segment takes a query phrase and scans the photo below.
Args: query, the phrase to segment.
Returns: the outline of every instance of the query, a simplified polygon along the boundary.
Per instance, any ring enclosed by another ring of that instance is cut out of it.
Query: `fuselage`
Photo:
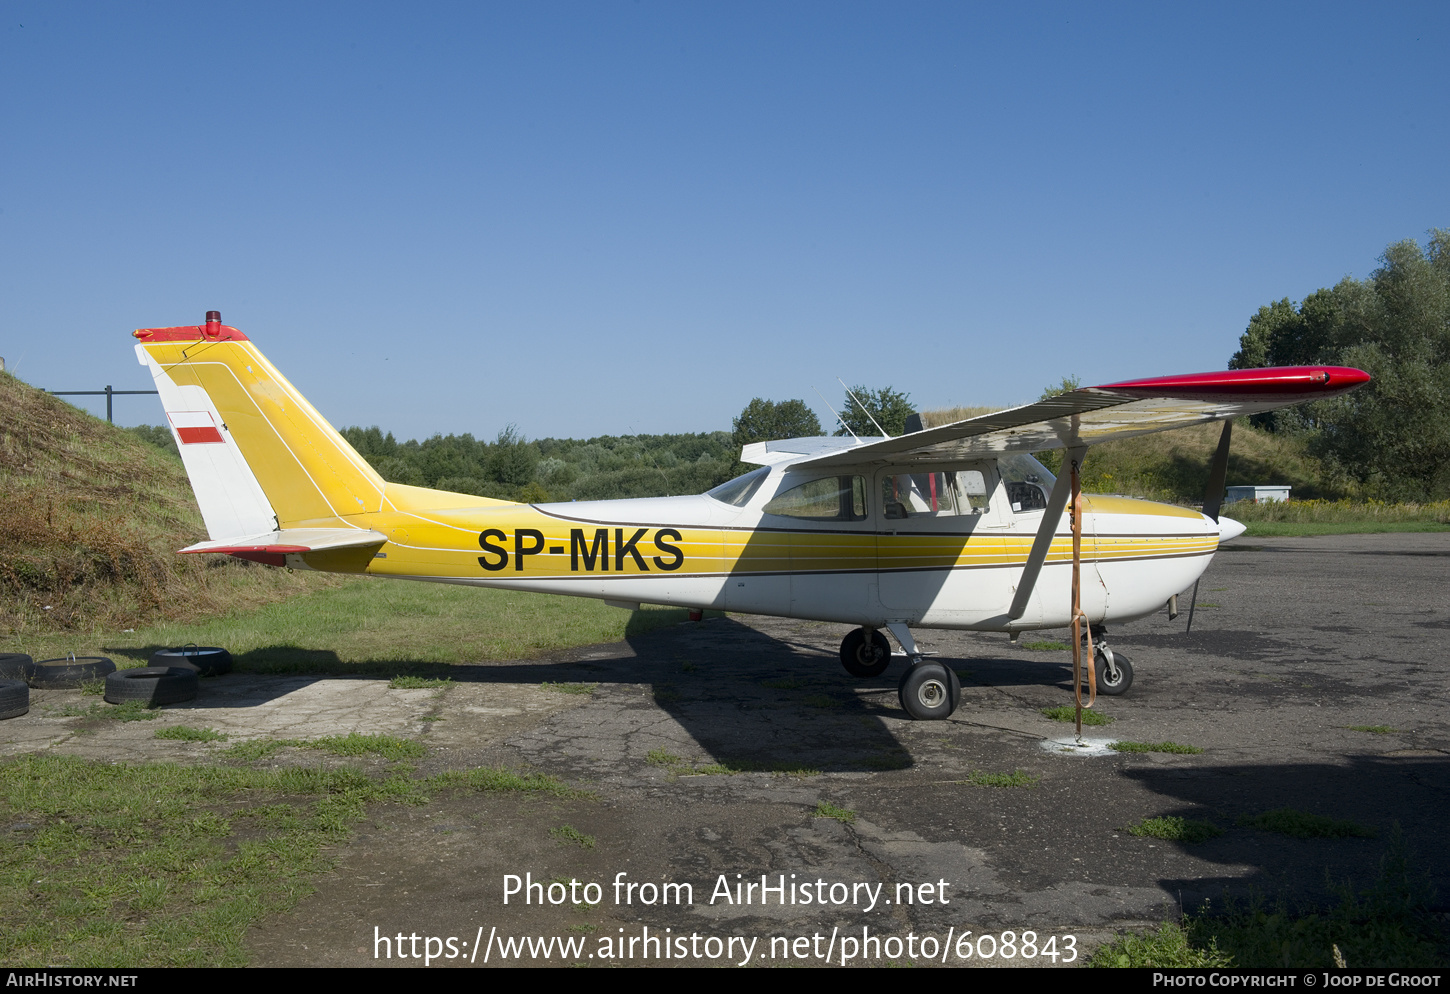
[[[870,466],[797,471],[784,461],[705,495],[601,501],[456,507],[348,515],[349,523],[388,536],[376,553],[345,550],[289,556],[292,565],[393,577],[602,598],[624,605],[641,602],[877,626],[897,621],[920,627],[1009,631],[1063,626],[1069,622],[1072,547],[1069,516],[1063,516],[1025,613],[1010,621],[1007,613],[1044,512],[1052,477],[1032,459],[1026,475],[1020,455],[913,472]],[[1094,623],[1120,622],[1150,614],[1199,577],[1219,545],[1220,526],[1193,509],[1116,496],[1086,496],[1083,519],[1083,608]]]

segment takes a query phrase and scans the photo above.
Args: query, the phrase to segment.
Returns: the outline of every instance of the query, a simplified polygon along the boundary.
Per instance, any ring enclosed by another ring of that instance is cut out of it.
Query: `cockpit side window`
[[[1032,456],[1024,453],[1011,453],[1000,456],[998,463],[1012,511],[1020,513],[1046,509],[1048,496],[1056,481],[1054,475]]]
[[[967,469],[893,475],[882,478],[882,506],[885,519],[933,518],[980,514],[989,512],[988,473],[979,467]]]

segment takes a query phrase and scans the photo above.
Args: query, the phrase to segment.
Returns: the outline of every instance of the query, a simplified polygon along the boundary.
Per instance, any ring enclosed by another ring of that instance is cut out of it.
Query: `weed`
[[[568,930],[585,933],[591,933],[598,930],[598,926],[591,923],[578,923],[568,927]]]
[[[1076,723],[1076,710],[1075,706],[1064,705],[1041,710],[1043,715],[1055,721]],[[1116,720],[1100,712],[1085,708],[1082,712],[1082,721],[1083,725],[1100,726],[1106,725]]]
[[[83,682],[80,688],[82,696],[103,696],[105,688],[105,679],[98,679]]]
[[[1157,743],[1126,741],[1111,742],[1109,748],[1119,752],[1132,753],[1145,753],[1200,754],[1204,751],[1199,747],[1181,744],[1169,741]]]
[[[1125,829],[1129,834],[1140,837],[1148,837],[1191,844],[1200,843],[1223,834],[1223,830],[1211,822],[1183,818],[1176,815],[1146,819],[1136,825],[1130,826]]]
[[[1145,935],[1127,934],[1098,949],[1086,963],[1087,967],[1147,968],[1189,968],[1228,967],[1234,965],[1233,958],[1219,950],[1211,938],[1208,949],[1195,948],[1183,926],[1165,921],[1155,933]]]
[[[1402,731],[1391,727],[1383,725],[1355,725],[1357,726],[1346,726],[1350,730],[1380,735],[1395,734]]]
[[[804,703],[811,706],[824,709],[835,708],[841,706],[843,702],[838,698],[824,694],[811,694],[802,699]]]
[[[419,676],[399,675],[392,678],[388,684],[389,689],[445,689],[452,685],[453,681],[450,677],[438,678],[427,678]]]
[[[593,849],[597,843],[595,837],[583,833],[569,825],[563,825],[550,830],[549,834],[558,840],[573,842],[586,849]]]
[[[1375,830],[1347,820],[1338,820],[1289,808],[1282,808],[1254,815],[1243,815],[1237,820],[1239,825],[1282,834],[1301,839],[1320,838],[1373,838],[1378,834]]]
[[[424,787],[439,789],[467,789],[479,792],[511,792],[544,793],[563,798],[578,798],[592,796],[589,792],[570,788],[557,778],[546,774],[516,772],[503,767],[486,767],[463,771],[450,771],[432,776],[421,782]]]
[[[1072,648],[1070,644],[1057,641],[1033,641],[1035,642],[1024,643],[1023,648],[1033,651],[1054,651],[1069,650]]]
[[[833,819],[845,824],[853,824],[857,817],[857,813],[852,810],[838,807],[827,801],[821,800],[814,811],[814,817]]]
[[[648,763],[652,765],[667,767],[674,767],[683,765],[683,761],[681,757],[672,754],[662,749],[650,750],[646,758]]]
[[[686,661],[681,664],[681,671],[685,673],[692,673],[697,671],[701,668],[696,664],[692,662]]]
[[[197,728],[184,725],[178,725],[156,731],[154,738],[187,741],[210,742],[227,740],[228,736],[211,729]]]
[[[245,762],[253,762],[267,757],[283,748],[287,743],[277,740],[258,739],[239,743],[224,750],[223,755]]]
[[[575,695],[590,695],[598,685],[597,683],[577,683],[549,682],[540,683],[540,689],[559,693]]]
[[[1004,787],[1034,787],[1040,781],[1040,777],[1017,770],[1011,773],[991,773],[980,771],[973,771],[964,782],[979,786]]]

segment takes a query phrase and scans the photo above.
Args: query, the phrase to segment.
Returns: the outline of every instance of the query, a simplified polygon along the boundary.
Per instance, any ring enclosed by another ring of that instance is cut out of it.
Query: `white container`
[[[1227,487],[1225,500],[1225,504],[1246,500],[1260,503],[1265,502],[1280,502],[1289,500],[1290,486],[1284,485],[1249,485]]]

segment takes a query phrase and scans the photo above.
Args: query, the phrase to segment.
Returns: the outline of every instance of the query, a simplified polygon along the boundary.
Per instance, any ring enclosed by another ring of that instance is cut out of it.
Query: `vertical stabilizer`
[[[211,539],[218,540],[293,527],[350,525],[347,516],[383,509],[386,483],[236,328],[222,325],[218,312],[209,312],[206,325],[136,330],[138,358],[150,369],[199,503]]]

